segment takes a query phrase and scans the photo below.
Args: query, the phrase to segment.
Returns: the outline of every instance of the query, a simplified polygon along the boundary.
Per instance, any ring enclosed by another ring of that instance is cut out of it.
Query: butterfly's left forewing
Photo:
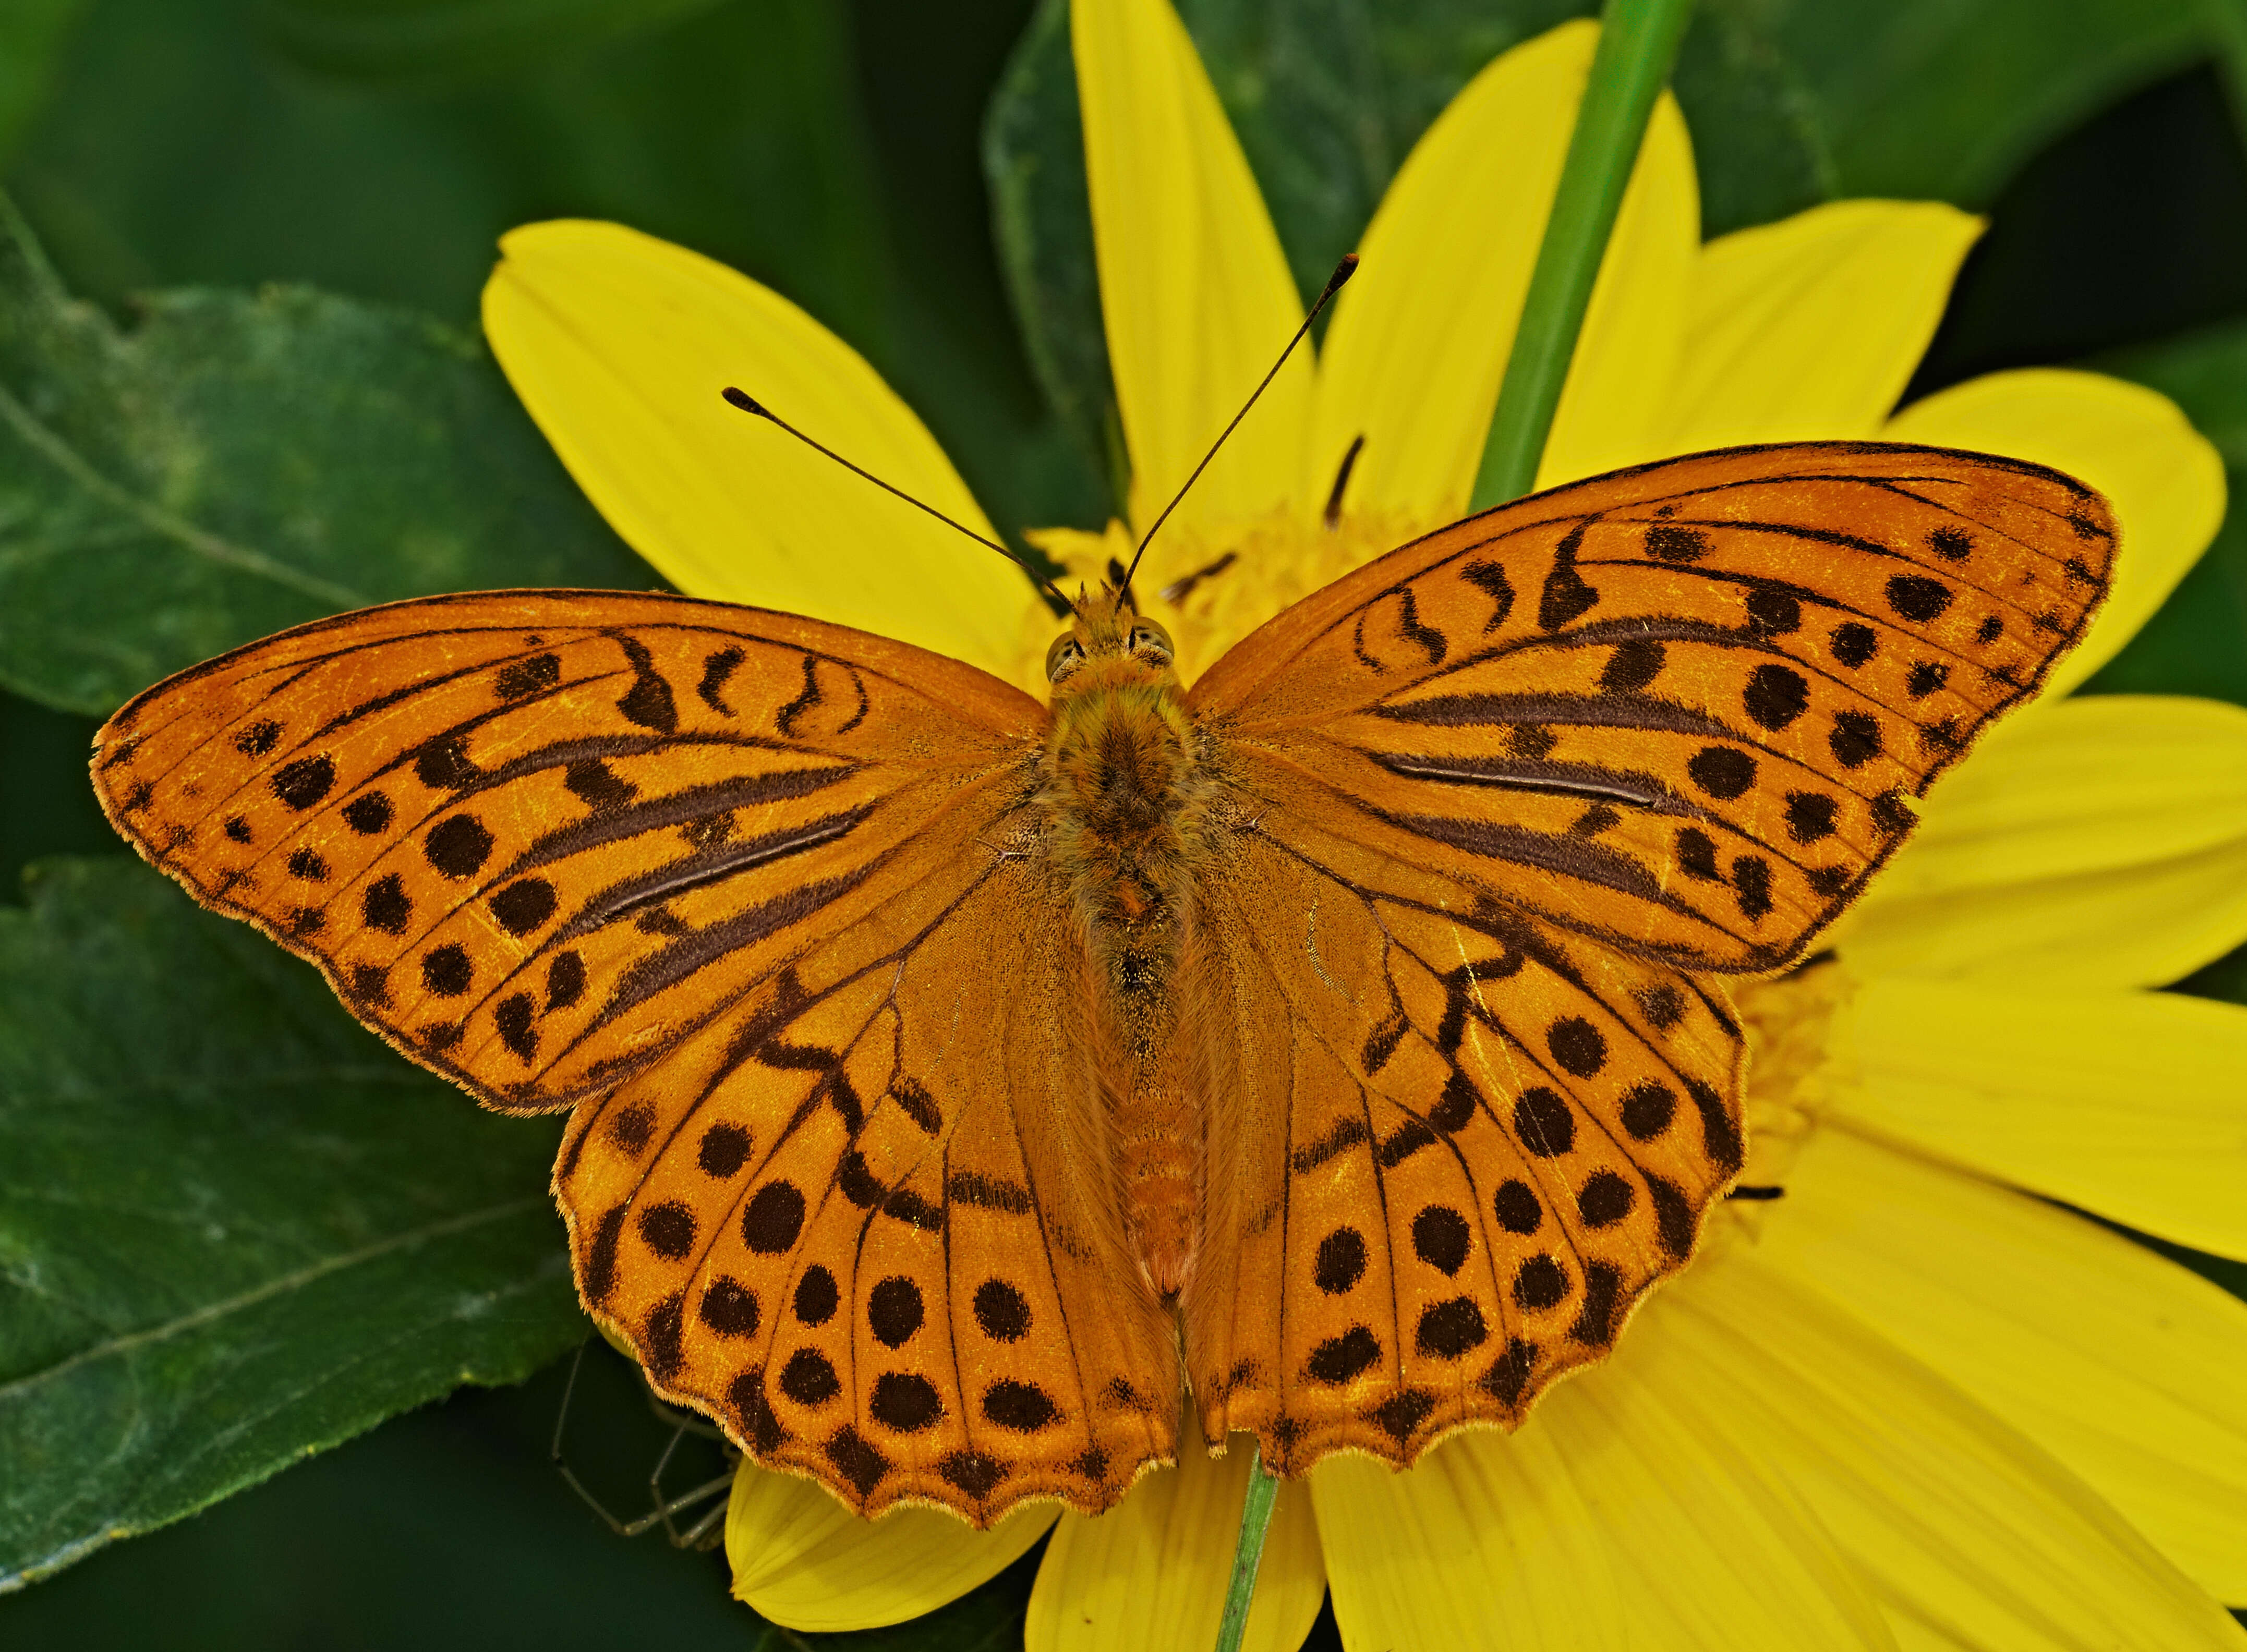
[[[407,1054],[504,1109],[576,1107],[555,1176],[587,1306],[631,1341],[663,1392],[709,1410],[761,1461],[814,1476],[869,1512],[904,1498],[941,1503],[982,1524],[1028,1496],[1104,1507],[1174,1440],[1175,1361],[1160,1316],[1124,1254],[1111,1176],[1091,1139],[1092,1083],[1076,1041],[1086,988],[1072,939],[1022,839],[1042,714],[1032,700],[980,672],[903,645],[811,620],[664,596],[514,591],[402,603],[283,632],[163,683],[120,712],[99,737],[94,778],[110,816],[145,854],[214,908],[246,918],[324,969],[351,1010]]]
[[[1369,564],[1280,615],[1222,659],[1190,695],[1233,802],[1213,815],[1186,999],[1204,1004],[1192,1061],[1212,1106],[1209,1246],[1188,1294],[1187,1355],[1209,1437],[1251,1428],[1272,1461],[1296,1470],[1347,1446],[1404,1461],[1461,1423],[1512,1423],[1552,1377],[1602,1353],[1637,1295],[1686,1260],[1704,1211],[1741,1168],[1740,1036],[1711,973],[1769,972],[1796,958],[1902,839],[1924,788],[2080,634],[2106,588],[2115,531],[2104,501],[2068,478],[2029,464],[1936,449],[1840,443],[1725,451],[1600,477],[1471,518]]]
[[[605,592],[501,592],[404,602],[301,627],[183,672],[126,706],[100,733],[92,767],[97,793],[124,836],[208,905],[249,920],[323,968],[348,1007],[408,1055],[504,1109],[564,1106],[661,1054],[701,1018],[770,971],[806,928],[837,927],[874,905],[899,846],[975,790],[1010,784],[1039,727],[1035,703],[980,672],[886,640],[813,621],[675,597]]]

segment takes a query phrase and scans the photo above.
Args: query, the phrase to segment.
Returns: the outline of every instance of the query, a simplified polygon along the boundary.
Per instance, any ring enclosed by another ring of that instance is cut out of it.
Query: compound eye
[[[1046,662],[1046,671],[1049,682],[1058,682],[1083,660],[1083,652],[1073,633],[1065,633],[1056,638],[1049,648]]]
[[[1148,655],[1166,662],[1174,655],[1174,645],[1166,630],[1155,621],[1144,618],[1135,619],[1129,645],[1132,652]]]

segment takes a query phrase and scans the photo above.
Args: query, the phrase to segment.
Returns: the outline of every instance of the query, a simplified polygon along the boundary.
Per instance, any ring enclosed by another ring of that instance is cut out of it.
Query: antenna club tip
[[[1327,292],[1330,294],[1337,290],[1348,282],[1356,272],[1360,261],[1358,254],[1353,252],[1345,255],[1337,264],[1327,285]]]
[[[721,393],[724,400],[739,410],[762,416],[769,416],[766,408],[755,399],[737,387],[728,386]]]

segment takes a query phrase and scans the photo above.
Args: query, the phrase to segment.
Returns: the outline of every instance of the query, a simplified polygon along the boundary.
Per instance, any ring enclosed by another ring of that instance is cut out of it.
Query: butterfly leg
[[[660,1525],[673,1546],[681,1548],[711,1547],[726,1505],[722,1501],[682,1532],[676,1523],[678,1517],[729,1492],[735,1471],[730,1462],[738,1457],[712,1427],[663,1404],[649,1393],[650,1407],[660,1420],[671,1423],[673,1432],[649,1473],[650,1512],[631,1520],[620,1519],[588,1488],[566,1459],[563,1440],[588,1340],[580,1342],[571,1362],[550,1446],[550,1459],[566,1485],[618,1537],[636,1538]],[[720,1439],[730,1463],[725,1472],[666,1499],[662,1483],[680,1444],[690,1433]]]

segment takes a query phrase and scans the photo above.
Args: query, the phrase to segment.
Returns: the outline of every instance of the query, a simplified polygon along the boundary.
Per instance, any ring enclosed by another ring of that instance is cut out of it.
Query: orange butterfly
[[[298,628],[180,674],[125,707],[98,737],[95,782],[118,829],[197,896],[319,964],[351,1010],[413,1058],[505,1111],[574,1109],[554,1178],[587,1308],[630,1342],[664,1396],[709,1411],[758,1463],[815,1477],[862,1512],[925,1500],[986,1526],[1028,1498],[1099,1511],[1179,1448],[1182,1396],[1205,1442],[1246,1430],[1282,1475],[1348,1449],[1406,1464],[1462,1424],[1513,1425],[1556,1376],[1602,1356],[1638,1297],[1683,1264],[1743,1161],[1741,1033],[1715,975],[1779,970],[1845,906],[1911,827],[1913,798],[2078,637],[2104,590],[2116,540],[2105,502],[2070,478],[2027,463],[1923,447],[1841,442],[1733,449],[1626,471],[1516,502],[1399,548],[1274,618],[1184,690],[1164,633],[1113,590],[1083,598],[1049,657],[1050,707],[958,661],[818,620],[677,597],[589,591],[493,593],[408,601]]]

